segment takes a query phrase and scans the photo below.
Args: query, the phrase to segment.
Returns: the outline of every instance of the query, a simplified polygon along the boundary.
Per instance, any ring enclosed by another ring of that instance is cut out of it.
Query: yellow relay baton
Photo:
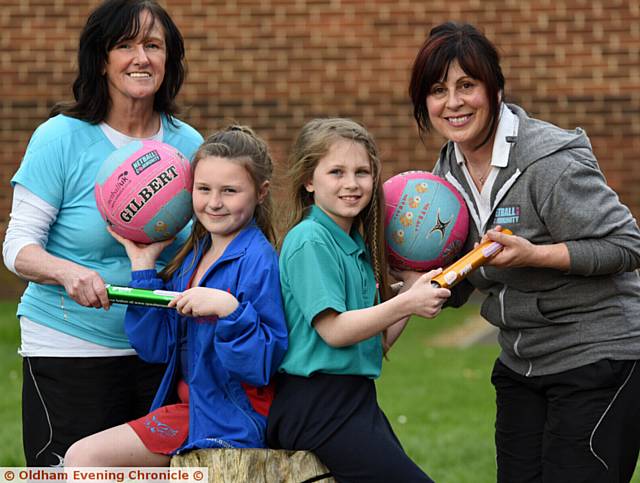
[[[481,244],[461,258],[447,267],[438,275],[431,280],[432,284],[442,288],[451,288],[465,278],[472,272],[481,266],[498,253],[503,248],[502,244],[490,240]],[[513,235],[512,231],[508,229],[504,229],[500,232],[507,235]]]

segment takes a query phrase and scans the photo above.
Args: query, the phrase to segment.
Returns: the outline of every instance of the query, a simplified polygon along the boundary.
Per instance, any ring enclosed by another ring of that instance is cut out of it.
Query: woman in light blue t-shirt
[[[190,158],[203,139],[193,128],[175,118],[177,107],[174,100],[184,80],[184,45],[180,32],[165,10],[153,0],[106,0],[90,14],[79,40],[78,71],[73,87],[74,101],[55,105],[50,118],[35,130],[18,171],[12,179],[14,195],[11,219],[2,251],[6,266],[29,283],[18,308],[21,327],[21,354],[23,358],[23,439],[27,466],[53,466],[62,464],[62,457],[73,441],[147,413],[164,368],[142,362],[131,348],[123,331],[124,307],[110,306],[104,283],[127,284],[131,266],[123,248],[108,233],[94,202],[93,184],[100,165],[114,150],[136,139],[155,139],[172,145]]]

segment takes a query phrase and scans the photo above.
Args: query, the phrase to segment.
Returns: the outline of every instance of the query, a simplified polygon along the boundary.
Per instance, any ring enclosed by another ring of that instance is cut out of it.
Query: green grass
[[[19,345],[19,325],[15,315],[17,303],[12,302],[0,301],[0,467],[15,466],[24,466],[24,458],[22,450],[21,415],[21,382],[22,378],[21,365],[21,359],[17,352]]]
[[[471,349],[437,348],[428,346],[429,337],[441,330],[446,330],[477,311],[477,306],[456,310],[447,310],[434,320],[413,319],[390,353],[378,385],[380,403],[409,455],[437,482],[478,483],[495,481],[495,461],[493,439],[494,394],[489,379],[491,367],[498,353],[497,346],[476,347]]]
[[[459,310],[447,310],[434,320],[413,319],[402,336],[391,351],[378,384],[379,400],[408,454],[438,483],[491,483],[495,481],[495,453],[493,441],[494,408],[494,392],[489,380],[491,368],[498,353],[498,346],[478,346],[467,349],[429,347],[429,338],[460,323],[478,312],[477,306],[470,305]],[[24,466],[21,441],[20,389],[21,385],[21,361],[16,352],[19,345],[19,328],[15,316],[16,304],[12,302],[0,302],[0,466]],[[632,483],[640,483],[640,468],[634,478]]]

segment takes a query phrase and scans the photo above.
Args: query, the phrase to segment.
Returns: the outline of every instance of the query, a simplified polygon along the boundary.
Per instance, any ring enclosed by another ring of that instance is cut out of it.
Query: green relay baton
[[[113,303],[137,305],[165,308],[171,300],[181,293],[172,291],[143,289],[111,285],[107,284],[106,287],[109,300]]]

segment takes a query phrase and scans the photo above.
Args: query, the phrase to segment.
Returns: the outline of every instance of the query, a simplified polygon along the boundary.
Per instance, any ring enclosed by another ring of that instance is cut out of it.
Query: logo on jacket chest
[[[494,224],[499,225],[515,224],[519,223],[520,213],[520,206],[510,206],[500,207],[496,208],[494,220]]]

